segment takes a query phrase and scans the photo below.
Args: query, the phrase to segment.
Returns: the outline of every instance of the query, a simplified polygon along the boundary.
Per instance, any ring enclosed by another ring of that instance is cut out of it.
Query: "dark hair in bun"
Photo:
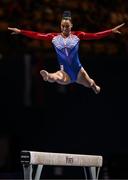
[[[66,20],[70,20],[71,22],[71,12],[69,11],[64,11],[63,14],[62,19]]]

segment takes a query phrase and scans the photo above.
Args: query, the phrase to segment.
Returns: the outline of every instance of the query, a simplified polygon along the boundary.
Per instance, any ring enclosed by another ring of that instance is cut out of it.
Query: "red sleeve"
[[[112,34],[112,32],[113,34],[112,29],[104,31],[101,32],[93,33],[88,33],[80,31],[73,32],[74,35],[75,33],[76,37],[77,35],[79,39],[80,38],[82,40],[87,40],[96,39],[100,39],[108,36]]]
[[[28,37],[35,39],[44,40],[52,40],[56,35],[57,37],[58,33],[41,33],[30,31],[25,30],[21,30],[21,33],[19,34],[21,34]]]

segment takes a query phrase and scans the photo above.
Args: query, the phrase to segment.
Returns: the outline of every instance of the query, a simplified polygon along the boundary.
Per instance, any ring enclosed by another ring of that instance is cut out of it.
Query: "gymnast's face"
[[[72,28],[72,24],[70,20],[62,20],[61,23],[61,29],[62,33],[64,36],[68,36],[70,33]]]

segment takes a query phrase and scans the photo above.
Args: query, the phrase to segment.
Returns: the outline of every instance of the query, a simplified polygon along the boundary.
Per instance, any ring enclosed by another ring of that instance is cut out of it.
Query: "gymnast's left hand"
[[[112,29],[112,32],[116,33],[121,34],[121,31],[119,31],[120,28],[126,24],[124,23],[121,24]]]
[[[18,34],[22,31],[20,29],[16,28],[7,27],[9,28],[7,29],[12,31],[11,35],[12,34],[13,35],[14,34]]]

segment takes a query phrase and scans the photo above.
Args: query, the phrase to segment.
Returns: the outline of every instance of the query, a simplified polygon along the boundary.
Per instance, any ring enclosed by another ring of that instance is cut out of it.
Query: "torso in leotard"
[[[80,39],[75,35],[71,34],[66,38],[64,38],[61,34],[57,36],[55,36],[52,40],[52,42],[55,48],[57,54],[58,60],[61,70],[64,70],[69,76],[72,82],[76,81],[78,73],[82,66],[79,60],[78,54],[79,42]]]

